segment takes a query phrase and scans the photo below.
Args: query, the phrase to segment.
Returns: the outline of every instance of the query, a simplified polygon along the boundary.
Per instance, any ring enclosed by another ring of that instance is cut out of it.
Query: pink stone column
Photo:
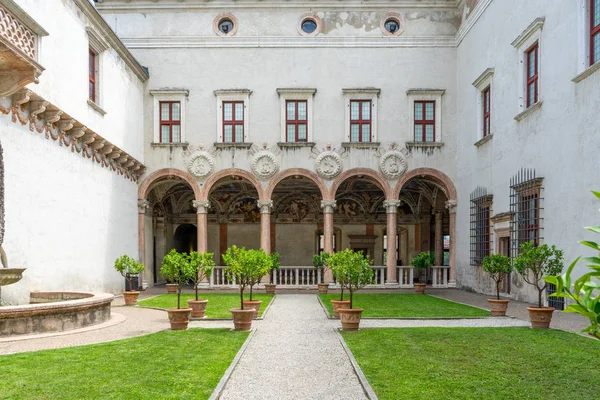
[[[258,200],[257,204],[260,210],[261,217],[260,234],[260,243],[261,247],[265,252],[270,253],[271,251],[271,235],[270,231],[271,225],[271,219],[270,212],[273,205],[273,200]]]
[[[324,218],[323,232],[324,236],[324,252],[329,253],[333,253],[334,249],[333,242],[334,231],[334,227],[333,214],[336,207],[336,200],[321,200],[321,206],[323,210]],[[324,278],[325,283],[333,283],[333,276],[330,269],[328,267],[325,271]]]
[[[435,252],[435,266],[441,266],[443,262],[443,239],[442,232],[443,212],[435,212],[435,242],[434,246]]]
[[[456,287],[456,222],[457,200],[448,200],[446,203],[446,207],[449,211],[450,245],[450,267],[448,287]]]
[[[138,252],[139,250],[138,258],[139,262],[145,266],[146,266],[145,255],[145,213],[147,208],[149,208],[149,201],[145,199],[138,199]],[[142,283],[145,278],[145,271],[140,275],[142,275],[139,280],[139,286],[142,286]]]
[[[400,200],[387,200],[383,202],[386,209],[387,217],[387,227],[386,231],[387,237],[386,252],[387,256],[386,260],[387,274],[386,284],[397,284],[398,282],[396,273],[397,271],[397,244],[396,240],[397,230],[397,209],[400,204]]]
[[[193,207],[197,209],[197,246],[198,252],[203,253],[207,251],[207,238],[208,234],[207,229],[207,214],[210,207],[210,202],[207,200],[193,200]]]

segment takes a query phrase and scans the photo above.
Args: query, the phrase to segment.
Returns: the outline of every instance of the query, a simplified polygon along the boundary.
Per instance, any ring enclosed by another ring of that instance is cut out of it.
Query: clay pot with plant
[[[537,307],[528,307],[532,328],[543,329],[549,328],[554,307],[543,307],[543,294],[549,285],[544,279],[545,276],[555,276],[560,274],[563,269],[563,252],[554,245],[550,246],[546,244],[535,246],[534,241],[530,241],[520,244],[520,253],[514,260],[513,265],[515,270],[523,277],[524,281],[533,286],[538,291],[538,302]]]
[[[270,254],[272,261],[272,266],[269,272],[269,283],[264,284],[266,294],[275,294],[276,285],[274,282],[274,275],[276,271],[280,269],[280,255],[276,252]]]
[[[199,286],[202,281],[210,277],[212,274],[215,263],[213,257],[214,253],[201,253],[193,251],[189,255],[189,261],[194,272],[193,273],[191,279],[193,283],[195,294],[195,300],[187,300],[188,306],[192,309],[191,316],[193,318],[204,318],[208,301],[207,299],[199,299]]]
[[[134,290],[133,291],[132,282],[133,277],[144,271],[144,265],[127,255],[122,255],[115,260],[114,266],[115,270],[121,274],[126,280],[126,291],[123,293],[125,305],[136,305],[138,297],[141,292]]]
[[[239,288],[240,296],[240,309],[231,309],[234,325],[234,330],[250,330],[255,313],[254,308],[248,308],[244,300],[244,290],[248,287],[252,288],[270,269],[272,264],[272,259],[270,255],[262,250],[247,250],[243,247],[239,248],[233,244],[222,256],[226,266],[225,271],[229,279],[235,281]]]
[[[415,257],[411,261],[410,265],[420,271],[425,271],[434,264],[435,260],[434,253],[432,252],[421,252]],[[414,283],[415,291],[418,294],[424,294],[425,292],[426,283],[418,283]],[[424,281],[426,282],[426,277]]]
[[[374,277],[374,273],[371,267],[371,260],[360,251],[356,252],[350,249],[347,249],[330,255],[327,261],[332,270],[335,275],[337,282],[342,286],[346,287],[349,293],[349,308],[338,309],[341,323],[343,330],[358,330],[363,308],[354,308],[354,293],[369,284],[372,284]]]
[[[195,269],[190,262],[188,255],[177,252],[174,248],[163,259],[162,265],[160,273],[172,282],[177,285],[177,308],[169,308],[167,311],[172,330],[187,330],[192,308],[181,308],[181,290],[184,284],[193,278],[195,273]]]
[[[482,262],[482,267],[491,277],[495,283],[496,299],[487,299],[491,310],[492,316],[505,316],[509,301],[509,299],[500,299],[500,286],[503,281],[513,269],[511,263],[510,258],[506,256],[498,254],[493,254],[485,257]]]
[[[327,260],[330,255],[328,253],[322,252],[323,253],[313,255],[313,265],[318,275],[319,273],[324,281],[325,271],[327,267]],[[329,285],[329,283],[322,282],[317,284],[318,288],[318,294],[327,294]]]

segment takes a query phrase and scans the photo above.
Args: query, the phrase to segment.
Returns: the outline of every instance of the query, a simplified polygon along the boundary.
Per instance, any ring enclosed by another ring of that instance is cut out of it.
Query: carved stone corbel
[[[116,162],[122,165],[129,159],[129,156],[127,155],[120,155],[122,156],[117,159],[116,158]]]
[[[76,121],[73,119],[68,118],[66,119],[61,119],[58,123],[58,131],[61,132],[66,132],[72,129]]]
[[[122,151],[120,150],[115,150],[110,154],[110,158],[114,160],[118,159],[122,154]]]
[[[100,152],[101,149],[105,146],[106,140],[102,139],[103,140],[95,140],[95,141],[91,146],[93,150]]]
[[[46,111],[44,114],[44,118],[46,121],[46,125],[51,125],[59,121],[62,115],[63,115],[63,111],[61,110],[49,110],[51,111]]]
[[[86,131],[87,131],[87,127],[83,126],[77,126],[79,127],[74,127],[69,133],[72,138],[77,140],[82,137],[83,137]]]
[[[30,102],[30,120],[32,120],[36,119],[38,115],[44,112],[49,103],[46,101],[37,100],[39,101],[34,101]]]
[[[102,147],[101,153],[105,155],[109,155],[113,150],[115,146],[114,145],[109,143],[107,145],[106,142],[103,148]]]
[[[91,132],[86,132],[84,136],[82,138],[82,143],[86,145],[89,145],[95,141],[97,136],[95,133]]]
[[[31,90],[27,89],[23,89],[14,94],[12,100],[12,105],[16,107],[26,103],[30,101],[30,98],[33,93]]]

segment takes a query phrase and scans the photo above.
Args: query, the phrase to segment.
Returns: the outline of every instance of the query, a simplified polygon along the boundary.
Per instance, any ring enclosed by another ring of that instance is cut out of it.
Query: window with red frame
[[[415,101],[414,106],[414,138],[415,142],[435,142],[435,101]]]
[[[483,137],[489,136],[490,132],[490,86],[488,86],[482,93],[483,116]]]
[[[181,142],[181,105],[179,101],[159,101],[160,113],[160,143],[177,143]]]
[[[223,142],[228,143],[244,142],[244,103],[240,101],[225,101],[222,103],[223,113]]]
[[[539,43],[536,42],[526,53],[527,65],[527,108],[534,104],[538,102],[538,98],[539,64]]]
[[[286,132],[287,142],[307,142],[308,135],[307,114],[307,101],[288,100],[286,103]]]
[[[590,65],[600,61],[600,0],[590,0]]]
[[[96,80],[97,82],[96,75],[96,59],[97,55],[90,48],[89,53],[89,61],[88,59],[89,65],[89,98],[92,102],[96,102]]]
[[[372,104],[371,100],[350,100],[350,142],[371,142],[371,110]]]

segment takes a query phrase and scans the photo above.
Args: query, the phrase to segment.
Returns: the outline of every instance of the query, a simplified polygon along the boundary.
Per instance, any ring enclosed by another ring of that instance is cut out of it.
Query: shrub
[[[160,273],[173,284],[177,284],[177,308],[180,309],[180,299],[182,286],[188,281],[194,278],[195,272],[195,268],[190,261],[189,256],[178,252],[174,248],[164,257]]]
[[[433,265],[435,261],[434,252],[421,252],[415,257],[411,261],[411,265],[419,270],[425,270]]]
[[[194,272],[193,273],[191,279],[193,281],[195,293],[195,301],[199,300],[198,293],[198,286],[202,280],[208,278],[212,275],[213,269],[215,265],[213,257],[215,253],[201,253],[193,251],[187,256]]]
[[[356,252],[350,249],[346,249],[332,254],[327,258],[327,263],[331,268],[334,275],[337,281],[342,287],[346,287],[350,294],[349,298],[350,302],[350,308],[353,308],[353,293],[356,291],[373,282],[374,273],[371,267],[371,262],[368,257],[364,255],[362,251]]]
[[[132,285],[131,281],[134,275],[138,275],[139,273],[143,272],[144,268],[143,264],[139,263],[134,259],[126,255],[122,255],[115,260],[114,266],[115,270],[121,274],[126,280],[127,284],[126,291],[132,291]]]
[[[493,254],[487,256],[483,259],[482,264],[484,271],[490,274],[492,278],[495,282],[496,291],[496,295],[497,299],[500,299],[500,284],[502,281],[513,269],[509,257],[503,255],[497,254]]]

